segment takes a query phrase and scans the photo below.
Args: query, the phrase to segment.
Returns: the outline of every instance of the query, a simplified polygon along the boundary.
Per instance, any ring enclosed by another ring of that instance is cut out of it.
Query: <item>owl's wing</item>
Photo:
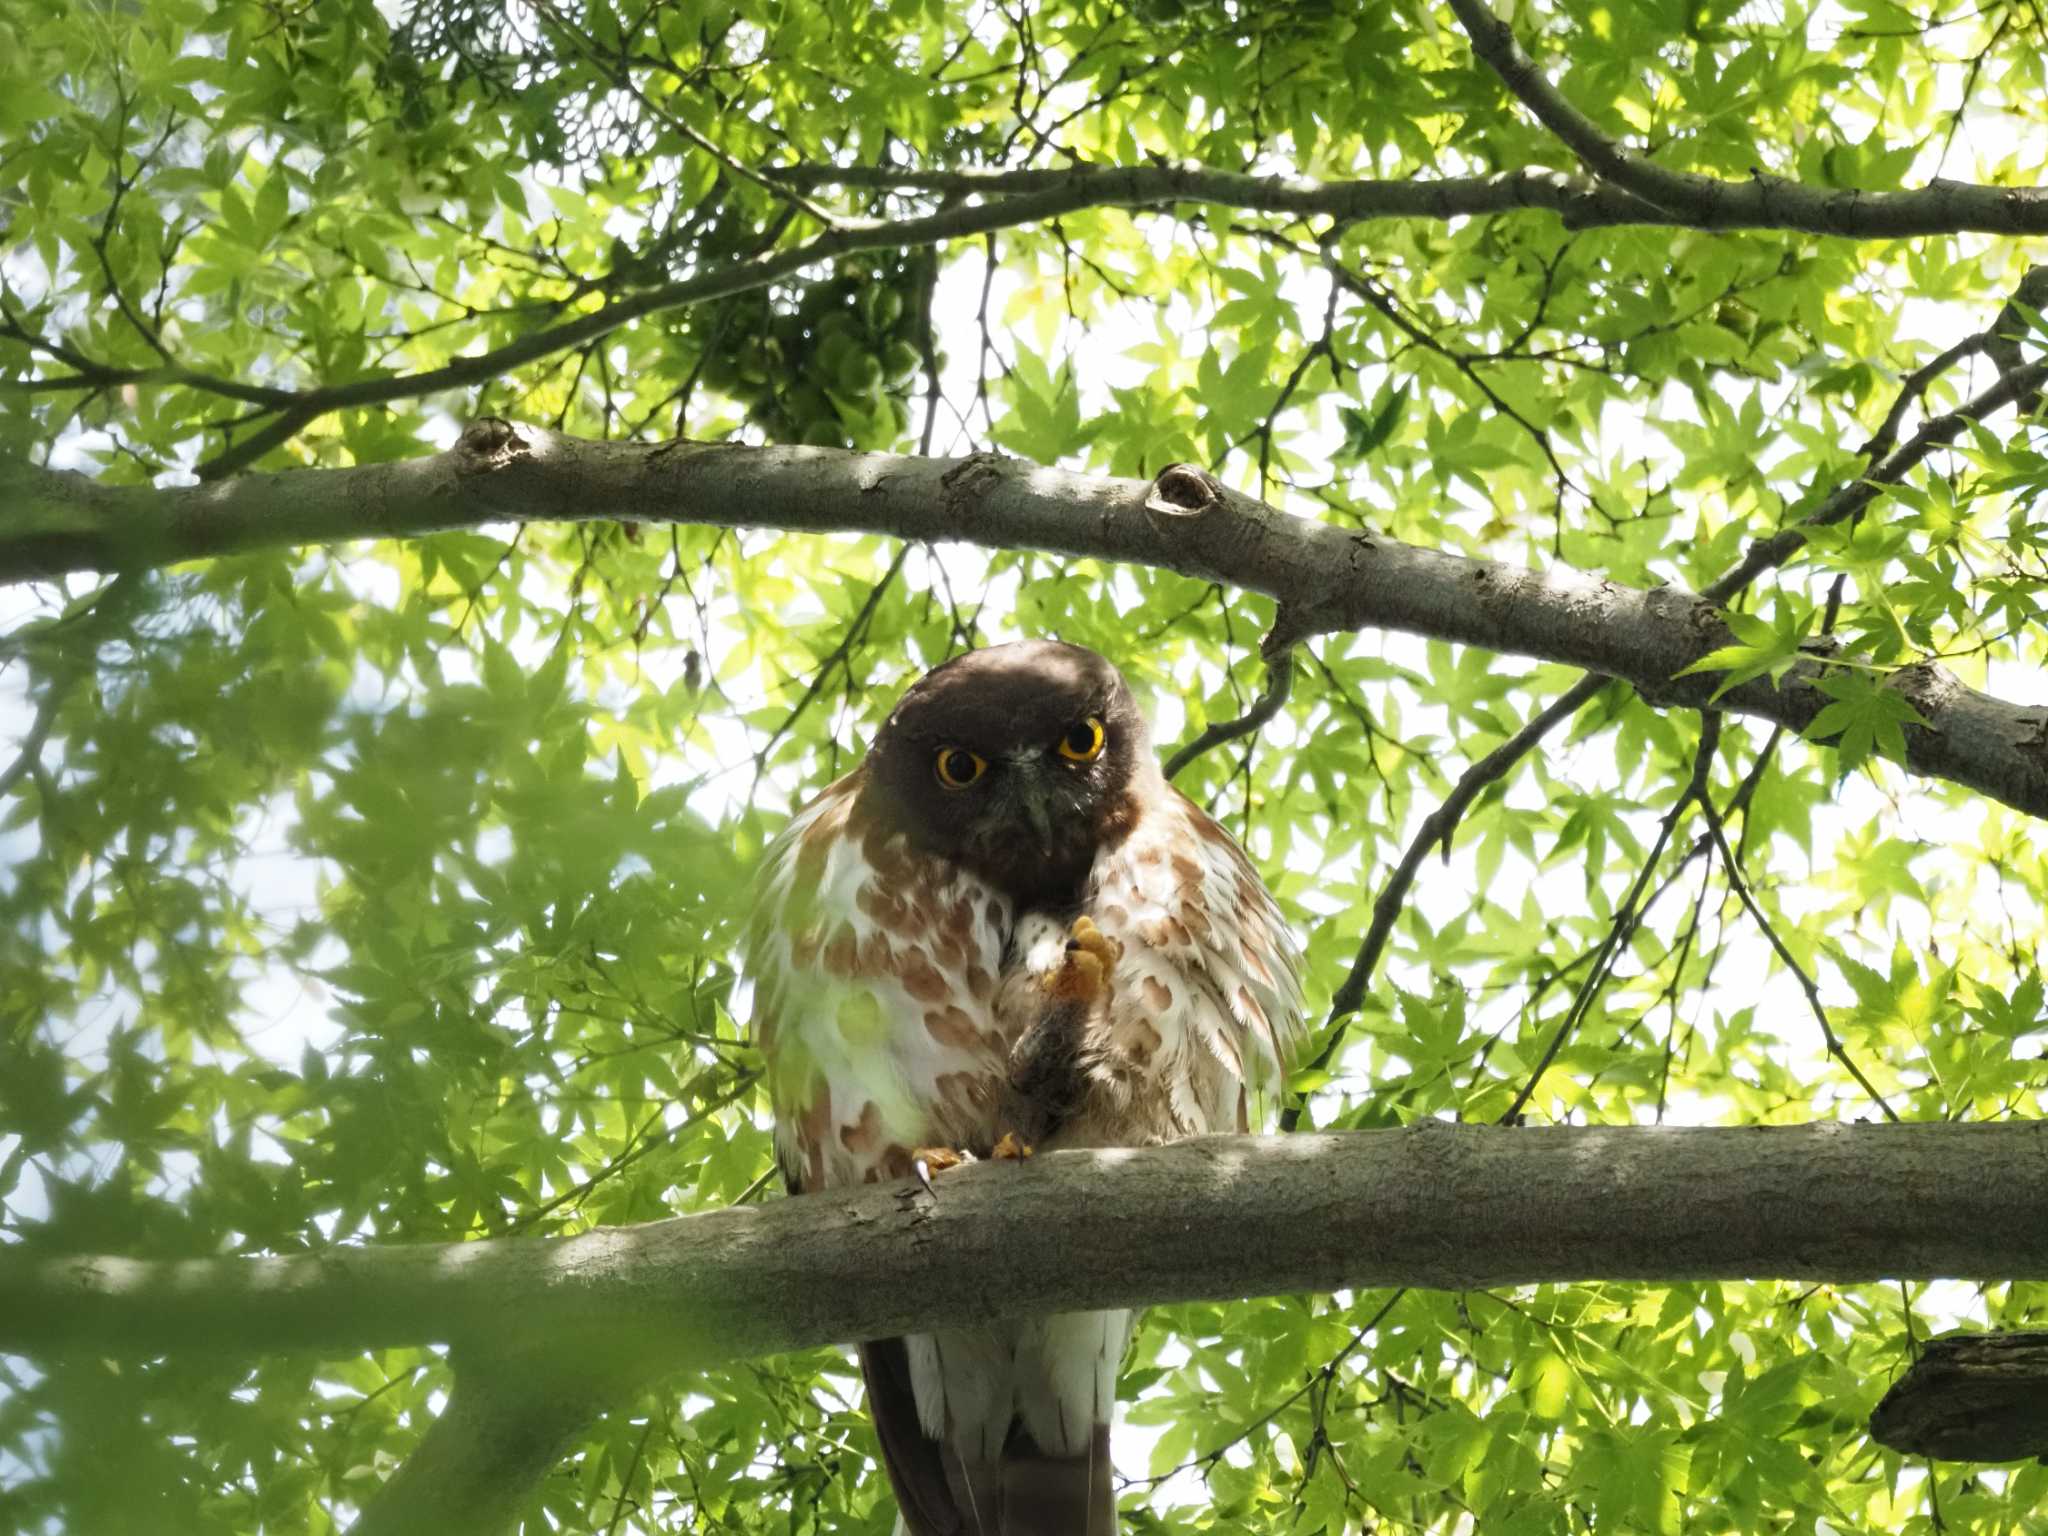
[[[806,805],[767,852],[747,941],[755,1039],[764,1056],[779,1164],[792,1191],[907,1176],[912,1148],[935,1143],[986,1151],[1006,1050],[991,1009],[1010,917],[1006,903],[972,875],[911,851],[901,837],[871,823],[859,807],[860,769]]]
[[[902,1529],[912,1536],[957,1536],[964,1528],[940,1443],[923,1432],[904,1338],[891,1338],[860,1343],[857,1352],[884,1464],[898,1500]]]
[[[1100,857],[1093,872],[1087,909],[1101,929],[1124,946],[1109,1021],[1120,1054],[1146,1064],[1158,1113],[1146,1119],[1142,1098],[1137,1110],[1148,1139],[1249,1129],[1248,1093],[1272,1092],[1302,1039],[1301,954],[1283,916],[1252,864],[1229,832],[1181,793],[1161,784],[1124,843]]]
[[[912,854],[899,836],[866,820],[859,803],[860,769],[805,806],[767,852],[747,942],[755,1037],[764,1057],[780,1167],[792,1193],[909,1175],[912,1148],[934,1144],[988,1152],[1008,1053],[991,1009],[1010,919],[1007,903],[956,867]],[[998,1465],[967,1466],[956,1447],[970,1439],[977,1405],[999,1449],[1012,1417],[1008,1362],[966,1353],[940,1367],[939,1342],[928,1336],[863,1342],[858,1351],[884,1460],[910,1536],[983,1536],[962,1512],[1000,1504]]]

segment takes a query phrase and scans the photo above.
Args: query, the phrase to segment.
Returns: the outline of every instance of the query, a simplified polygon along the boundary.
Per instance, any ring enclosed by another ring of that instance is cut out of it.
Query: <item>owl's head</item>
[[[1055,641],[1022,641],[966,653],[935,669],[905,692],[870,751],[868,792],[875,794],[886,826],[904,831],[920,851],[956,860],[1026,909],[1058,910],[1075,905],[1097,851],[1120,843],[1137,817],[1138,799],[1157,774],[1145,725],[1124,677],[1108,660],[1085,648]]]

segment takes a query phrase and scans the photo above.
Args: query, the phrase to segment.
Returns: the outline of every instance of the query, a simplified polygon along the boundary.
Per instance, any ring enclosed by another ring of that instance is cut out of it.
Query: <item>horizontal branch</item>
[[[0,396],[134,384],[176,383],[255,404],[271,414],[202,465],[203,477],[216,480],[242,470],[328,413],[388,404],[489,383],[514,369],[590,345],[632,322],[767,285],[843,255],[868,249],[921,249],[1004,230],[1039,225],[1093,208],[1159,208],[1192,203],[1350,224],[1392,218],[1448,219],[1538,210],[1555,213],[1572,229],[1624,225],[1781,229],[1854,238],[1891,238],[1970,231],[2048,235],[2048,191],[1939,182],[1915,191],[1881,192],[1817,188],[1766,178],[1743,184],[1682,177],[1697,195],[1678,207],[1639,195],[1618,177],[1572,175],[1535,166],[1477,178],[1328,180],[1244,174],[1188,163],[994,171],[812,166],[773,168],[762,175],[792,188],[832,184],[941,193],[965,200],[902,220],[844,220],[796,245],[705,268],[684,279],[614,296],[599,307],[474,355],[420,371],[383,373],[297,390],[236,383],[176,367],[115,371],[69,355],[70,374],[0,381]],[[13,334],[36,349],[66,357],[65,350],[18,329]]]
[[[1109,167],[1095,173],[985,200],[965,202],[901,220],[848,220],[795,245],[702,269],[687,278],[613,297],[596,309],[440,367],[406,373],[384,373],[296,392],[269,391],[268,405],[281,413],[201,465],[202,477],[217,480],[245,468],[328,412],[390,403],[491,382],[508,371],[594,343],[631,322],[760,287],[849,253],[877,249],[913,250],[1008,229],[1042,224],[1092,208],[1155,206],[1228,192],[1228,205],[1252,211],[1329,216],[1349,221],[1389,217],[1445,218],[1534,207],[1554,209],[1573,223],[1670,222],[1658,209],[1626,194],[1541,169],[1444,182],[1318,182],[1211,172],[1189,167]]]
[[[0,535],[0,580],[144,567],[256,548],[423,534],[492,522],[604,518],[882,534],[924,541],[958,541],[1152,565],[1264,594],[1284,605],[1293,636],[1381,627],[1569,665],[1628,681],[1655,703],[1733,710],[1802,731],[1831,700],[1816,685],[1826,661],[1802,661],[1776,686],[1759,678],[1711,700],[1715,676],[1678,677],[1684,668],[1733,638],[1710,600],[1673,587],[1642,591],[1567,570],[1540,571],[1407,545],[1386,537],[1292,516],[1230,491],[1185,514],[1146,505],[1151,483],[1078,474],[991,455],[954,460],[804,447],[593,442],[490,419],[473,425],[453,449],[417,461],[250,476],[188,488],[111,486],[71,473],[21,466],[0,469],[0,493],[12,510]],[[2048,818],[2048,709],[2022,707],[1979,693],[1932,664],[1904,668],[1889,680],[1926,722],[1906,729],[1907,767],[1989,795],[2031,815]]]
[[[1729,183],[1657,170],[1657,177],[1634,188],[1611,173],[1623,152],[1613,151],[1610,159],[1590,163],[1600,176],[1577,176],[1535,167],[1489,176],[1432,179],[1328,181],[1250,175],[1186,163],[1003,170],[813,166],[774,169],[772,176],[796,187],[834,185],[985,196],[1039,195],[1096,188],[1093,205],[1134,207],[1203,202],[1250,211],[1330,217],[1343,223],[1393,217],[1448,218],[1547,208],[1575,228],[1649,224],[1720,230],[1766,228],[1870,240],[1973,231],[2013,235],[2048,233],[2048,190],[1938,181],[1914,190],[1876,191],[1811,186],[1772,178],[1759,183]],[[1692,195],[1682,202],[1673,197],[1674,183]],[[1720,195],[1762,186],[1745,197]]]
[[[595,1376],[601,1358],[646,1379],[683,1367],[1018,1314],[1361,1287],[1481,1288],[1550,1281],[2048,1279],[2048,1123],[1775,1126],[1726,1128],[1495,1128],[1429,1121],[1403,1130],[1207,1138],[1160,1147],[1051,1154],[1026,1164],[981,1164],[941,1177],[936,1200],[911,1186],[865,1186],[560,1239],[506,1239],[421,1247],[339,1248],[304,1257],[163,1261],[37,1255],[21,1246],[0,1247],[0,1350],[24,1353],[346,1352],[435,1341],[502,1358],[508,1347]]]

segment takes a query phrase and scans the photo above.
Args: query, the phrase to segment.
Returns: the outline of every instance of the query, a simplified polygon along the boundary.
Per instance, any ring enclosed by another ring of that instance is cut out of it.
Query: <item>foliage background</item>
[[[1212,204],[1081,208],[966,241],[872,247],[687,307],[658,295],[835,227],[958,208],[961,191],[765,179],[767,166],[1039,167],[1168,161],[1325,179],[1573,169],[1431,3],[1062,0],[1038,9],[896,0],[583,3],[65,6],[0,4],[0,450],[122,481],[413,457],[486,412],[593,436],[688,436],[1021,456],[1131,476],[1190,459],[1281,504],[1423,544],[1698,589],[1846,478],[1918,365],[1989,323],[2027,266],[2025,243],[1971,234],[1864,243],[1777,231],[1572,227],[1545,212],[1333,224]],[[1174,575],[1007,551],[616,523],[467,531],[11,590],[0,651],[19,754],[0,776],[0,1240],[70,1250],[196,1256],[571,1230],[762,1197],[770,1163],[732,951],[750,861],[793,803],[851,763],[901,685],[963,645],[1054,633],[1109,653],[1151,700],[1163,744],[1244,712],[1272,605]],[[1303,1089],[1306,1125],[1382,1127],[1434,1114],[1602,1122],[2038,1117],[2044,1105],[2042,840],[2016,812],[1902,776],[1876,677],[1928,655],[2006,696],[2043,701],[2039,420],[1986,426],[1745,600],[1752,667],[1828,628],[1850,648],[1828,745],[1702,724],[1612,687],[1477,803],[1411,894],[1363,1006]],[[1866,1440],[1866,1412],[1932,1327],[2042,1324],[2044,1288],[1753,1285],[1304,1296],[1155,1310],[1128,1365],[1119,1460],[1132,1530],[2040,1530],[2048,1471],[1915,1466]],[[1517,13],[1523,39],[1583,110],[1682,169],[1878,189],[1949,177],[2036,185],[2048,143],[2043,18],[2034,8],[1564,4]],[[0,1528],[325,1531],[345,1520],[412,1447],[448,1386],[446,1358],[422,1349],[335,1360],[0,1361]],[[1279,718],[1179,775],[1248,841],[1309,942],[1314,1010],[1349,971],[1388,869],[1455,780],[1576,679],[1561,668],[1369,633],[1307,646]],[[885,1532],[890,1514],[848,1358],[824,1351],[747,1363],[622,1404],[546,1482],[531,1529]],[[497,350],[643,298],[645,314],[580,344]],[[1990,364],[1967,357],[1923,383],[1932,410],[1981,388]],[[365,403],[305,415],[276,391],[353,387]],[[1682,794],[1698,771],[1729,830],[1724,852]]]

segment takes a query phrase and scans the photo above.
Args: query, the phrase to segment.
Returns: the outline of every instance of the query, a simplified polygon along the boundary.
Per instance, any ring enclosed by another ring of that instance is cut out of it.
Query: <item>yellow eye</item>
[[[983,758],[963,748],[948,747],[939,749],[935,756],[934,763],[936,776],[943,785],[952,789],[966,788],[981,777],[988,766]]]
[[[1105,743],[1104,723],[1097,717],[1091,716],[1071,726],[1058,745],[1058,753],[1067,760],[1084,763],[1092,761],[1100,755]]]

